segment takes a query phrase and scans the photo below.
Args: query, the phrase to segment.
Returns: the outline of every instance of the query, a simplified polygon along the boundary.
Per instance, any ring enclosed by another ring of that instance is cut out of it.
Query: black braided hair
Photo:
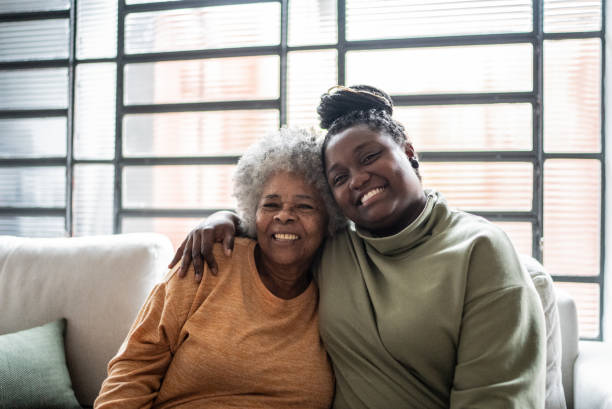
[[[385,92],[372,86],[364,85],[356,85],[348,87],[340,86],[332,88],[329,92],[322,95],[317,111],[319,115],[321,128],[327,130],[326,139],[350,127],[357,125],[367,125],[371,130],[385,131],[401,146],[408,142],[403,125],[392,118],[393,104],[391,97]]]
[[[359,125],[366,125],[372,130],[387,133],[402,148],[409,142],[403,125],[392,117],[393,109],[393,103],[391,97],[384,91],[370,85],[355,85],[350,87],[340,86],[333,87],[326,93],[322,95],[317,110],[320,120],[320,127],[327,130],[322,147],[323,159],[325,150],[331,137],[351,127]],[[416,172],[420,179],[420,172],[415,168]]]

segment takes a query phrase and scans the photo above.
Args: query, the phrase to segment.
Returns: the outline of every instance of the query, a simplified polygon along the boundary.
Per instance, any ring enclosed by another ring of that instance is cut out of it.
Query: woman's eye
[[[365,156],[362,160],[363,163],[366,164],[373,162],[378,156],[379,155],[379,151],[375,153],[369,154]]]
[[[336,175],[332,180],[332,185],[334,186],[338,186],[342,184],[346,179],[346,175]]]
[[[297,207],[302,210],[310,210],[314,209],[314,207],[308,204],[299,204]]]
[[[264,203],[262,206],[263,208],[272,209],[278,208],[280,206],[276,203]]]

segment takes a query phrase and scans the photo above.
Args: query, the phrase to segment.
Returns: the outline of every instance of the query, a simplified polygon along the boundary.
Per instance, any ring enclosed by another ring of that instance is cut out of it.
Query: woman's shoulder
[[[234,248],[231,254],[241,254],[252,251],[257,242],[253,239],[248,237],[236,237],[234,243]],[[217,243],[214,247],[213,251],[217,253],[224,254],[222,243]]]
[[[213,247],[213,254],[218,266],[218,278],[228,274],[230,275],[234,274],[236,269],[241,270],[252,268],[254,267],[254,249],[257,243],[256,240],[245,237],[237,237],[234,242],[234,246],[230,255],[226,254],[222,243],[216,243]],[[210,274],[207,266],[206,268],[205,274]]]
[[[218,243],[213,246],[213,251],[218,267],[218,274],[213,276],[205,262],[203,276],[200,282],[194,280],[195,272],[193,263],[190,265],[184,277],[179,277],[181,263],[169,270],[161,282],[157,284],[157,290],[164,294],[166,300],[176,306],[182,306],[192,311],[205,300],[208,294],[219,284],[220,280],[226,280],[229,276],[230,280],[235,273],[230,270],[237,265],[252,265],[250,261],[253,256],[253,249],[256,243],[254,240],[247,238],[235,238],[234,247],[231,255],[226,255],[222,243]]]
[[[253,257],[254,249],[257,243],[256,240],[245,237],[237,237],[234,242],[234,246],[230,255],[226,254],[222,243],[215,244],[213,248],[213,254],[221,270],[230,265],[243,264],[250,264],[250,261]]]
[[[500,241],[504,242],[508,239],[506,234],[502,228],[483,217],[459,210],[454,209],[450,211],[448,223],[445,226],[445,230],[451,233],[456,233],[476,239],[487,240]]]
[[[233,249],[231,255],[225,254],[224,248],[222,243],[215,243],[213,246],[213,254],[217,263],[220,268],[233,262],[247,258],[252,255],[253,249],[256,244],[255,240],[249,238],[237,237],[235,240]],[[158,285],[177,286],[183,288],[194,287],[198,288],[198,283],[193,279],[195,272],[193,263],[190,264],[185,277],[179,277],[178,274],[183,262],[179,262],[176,266],[169,270]],[[204,267],[204,277],[211,273],[205,262]],[[180,285],[177,283],[183,283]]]
[[[520,260],[512,241],[502,228],[482,217],[463,212],[456,211],[454,215],[456,220],[453,224],[455,230],[465,239],[469,256],[469,262],[471,274],[475,274],[482,269],[482,283],[495,279],[500,280],[500,286],[505,287],[525,284]],[[491,271],[497,271],[497,274],[491,274]]]

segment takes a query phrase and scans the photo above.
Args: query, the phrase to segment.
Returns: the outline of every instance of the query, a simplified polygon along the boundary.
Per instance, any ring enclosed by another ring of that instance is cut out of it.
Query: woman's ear
[[[406,142],[404,146],[404,151],[409,161],[411,166],[414,170],[420,181],[421,177],[418,169],[420,166],[416,153],[412,144],[408,142]]]

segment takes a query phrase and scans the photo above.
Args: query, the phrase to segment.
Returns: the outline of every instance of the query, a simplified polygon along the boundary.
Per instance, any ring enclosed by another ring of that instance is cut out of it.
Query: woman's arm
[[[505,236],[493,235],[475,244],[470,259],[457,354],[457,358],[450,400],[450,408],[524,408],[543,409],[545,397],[546,341],[544,317],[540,301],[528,275],[524,273],[517,255]]]
[[[197,287],[191,282],[178,280],[184,282],[176,286],[174,275],[176,271],[169,273],[169,278],[155,287],[144,304],[116,356],[108,364],[108,375],[94,404],[95,409],[118,408],[149,408],[153,403],[160,389],[162,381],[176,349],[180,344],[179,335],[188,315]]]
[[[228,211],[220,211],[214,213],[204,220],[189,233],[177,250],[173,259],[169,265],[169,268],[173,268],[180,259],[182,264],[180,268],[178,276],[181,278],[185,276],[190,265],[193,261],[196,282],[201,282],[205,261],[208,265],[213,275],[217,275],[218,267],[212,251],[214,242],[222,242],[226,254],[230,255],[234,245],[234,239],[236,235],[240,235],[239,229],[240,219],[235,213]]]

